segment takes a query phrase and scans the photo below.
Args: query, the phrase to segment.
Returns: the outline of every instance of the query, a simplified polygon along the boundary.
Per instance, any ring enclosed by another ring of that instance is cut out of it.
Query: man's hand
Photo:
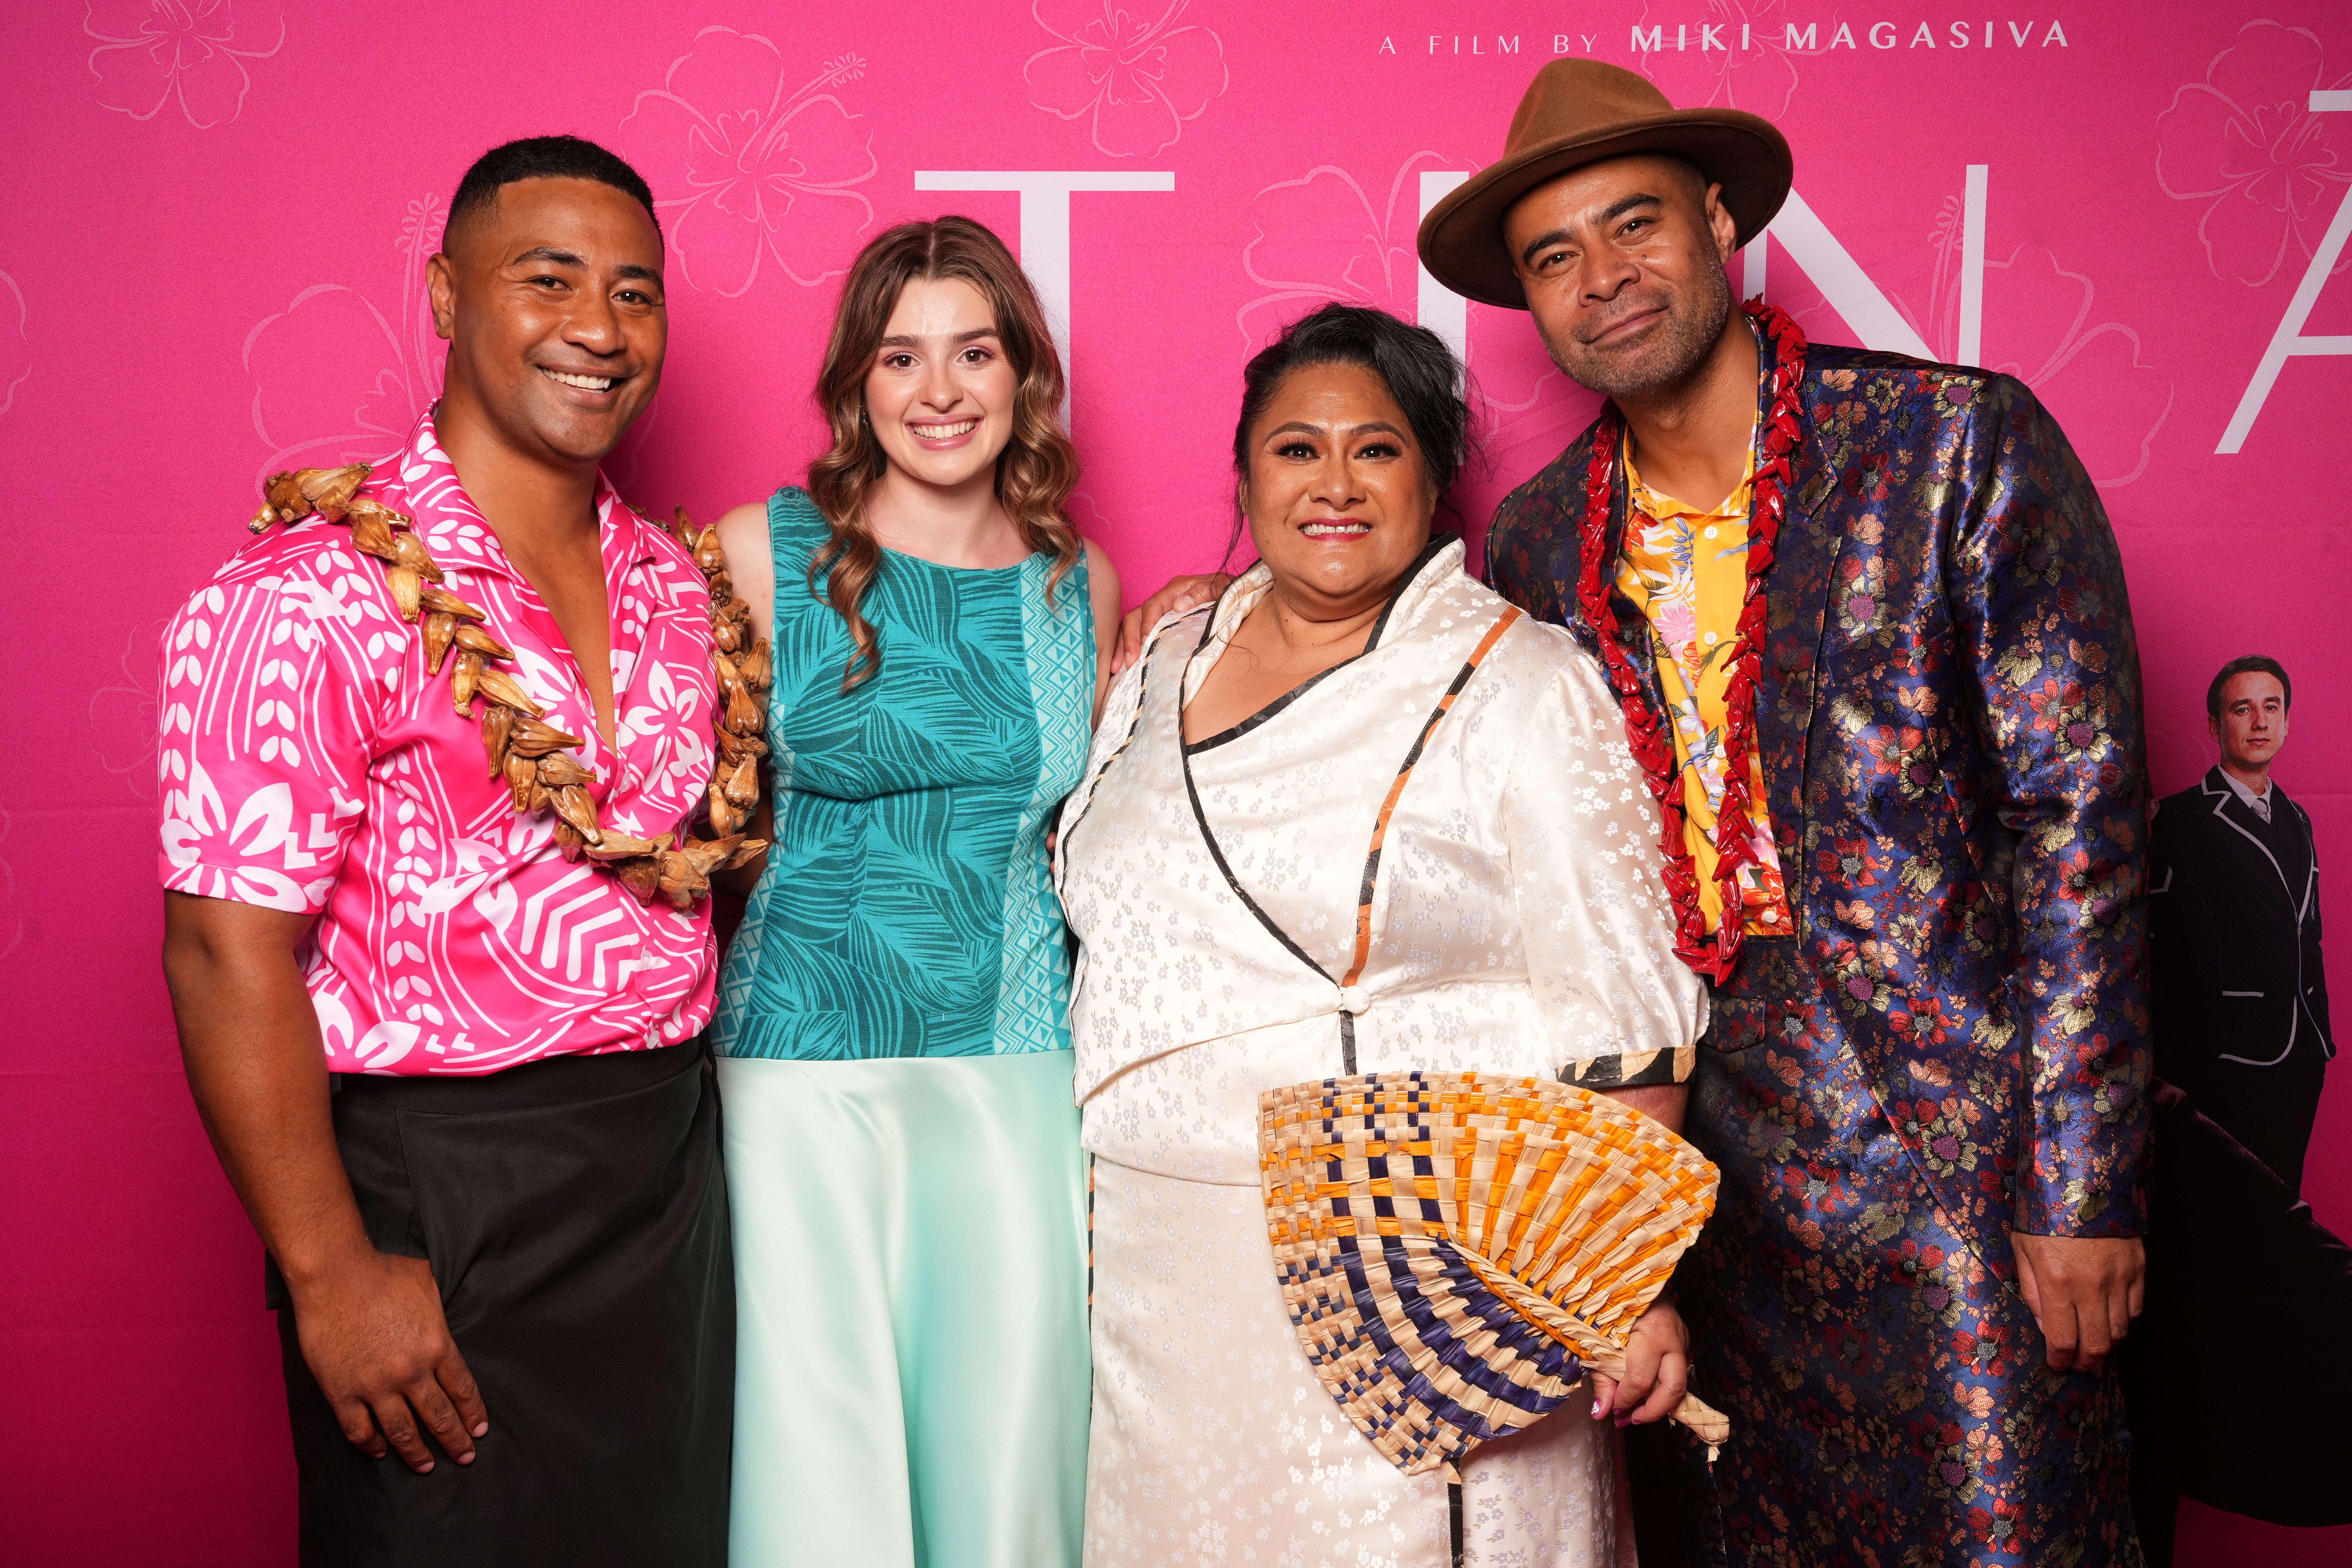
[[[351,1442],[374,1458],[394,1449],[420,1474],[434,1468],[418,1421],[459,1464],[469,1463],[488,1421],[476,1385],[451,1339],[429,1264],[380,1252],[369,1242],[335,1142],[329,1079],[316,1016],[293,954],[312,917],[167,891],[163,955],[190,1089],[227,1175],[288,1283],[304,1357]]]
[[[1594,1373],[1592,1380],[1596,1396],[1591,1414],[1596,1421],[1614,1413],[1616,1426],[1647,1424],[1668,1417],[1688,1392],[1690,1368],[1687,1331],[1674,1306],[1663,1300],[1654,1303],[1634,1326],[1627,1341],[1625,1375],[1621,1381]]]
[[[1138,608],[1123,616],[1110,667],[1114,678],[1139,659],[1149,632],[1168,614],[1186,610],[1215,599],[1234,579],[1222,573],[1175,577]]]
[[[423,1259],[386,1254],[368,1246],[322,1278],[294,1287],[296,1323],[302,1352],[349,1441],[373,1458],[382,1458],[390,1447],[417,1473],[430,1473],[436,1462],[422,1436],[425,1430],[460,1466],[473,1462],[475,1439],[488,1433],[487,1416],[477,1385],[449,1334],[431,1267]]]
[[[2125,1338],[2144,1303],[2145,1254],[2141,1239],[2042,1236],[2011,1231],[2011,1235],[2021,1294],[2044,1334],[2047,1364],[2055,1370],[2099,1371],[2114,1345]]]

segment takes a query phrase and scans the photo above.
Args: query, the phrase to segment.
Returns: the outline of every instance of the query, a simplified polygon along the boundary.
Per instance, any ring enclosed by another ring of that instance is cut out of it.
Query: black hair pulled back
[[[1433,332],[1374,307],[1334,301],[1288,324],[1275,340],[1248,362],[1244,371],[1244,393],[1233,444],[1234,472],[1244,483],[1249,476],[1254,430],[1283,381],[1294,372],[1318,365],[1347,364],[1361,367],[1379,378],[1407,419],[1431,488],[1443,499],[1472,456],[1472,419],[1462,367],[1444,341]],[[1238,519],[1226,553],[1229,561],[1247,520]]]
[[[1407,418],[1433,488],[1442,493],[1452,486],[1469,456],[1471,416],[1464,393],[1462,367],[1436,333],[1373,307],[1333,302],[1288,324],[1276,340],[1249,361],[1244,371],[1244,391],[1233,444],[1236,475],[1246,479],[1252,447],[1251,432],[1284,379],[1295,370],[1341,363],[1359,366],[1377,374]]]

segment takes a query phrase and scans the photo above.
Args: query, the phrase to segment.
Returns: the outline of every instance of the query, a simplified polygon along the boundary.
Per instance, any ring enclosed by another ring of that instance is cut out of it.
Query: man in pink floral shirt
[[[163,740],[163,883],[170,890],[318,917],[302,963],[330,1071],[407,1075],[492,1073],[524,1062],[676,1044],[696,1035],[714,1005],[713,934],[707,910],[642,904],[593,862],[567,863],[553,849],[554,814],[513,815],[508,784],[488,773],[479,721],[457,712],[391,605],[380,565],[352,548],[347,531],[315,517],[268,535],[234,558],[184,607],[167,633],[171,713]],[[637,837],[680,829],[701,802],[710,772],[714,685],[707,588],[688,553],[599,481],[593,501],[603,569],[614,595],[609,694],[588,691],[560,626],[465,490],[428,416],[363,490],[404,513],[458,594],[486,609],[552,725],[582,737],[604,824]]]
[[[480,721],[427,670],[425,637],[398,615],[383,565],[354,549],[352,530],[312,517],[252,543],[191,599],[166,633],[161,870],[168,904],[165,957],[191,1086],[227,1173],[269,1250],[299,1473],[304,1563],[717,1564],[724,1560],[734,1331],[726,1213],[701,1032],[712,1008],[716,956],[709,908],[641,902],[602,864],[561,854],[552,811],[522,813],[488,765]],[[625,163],[586,142],[541,137],[488,153],[460,185],[430,279],[436,327],[450,342],[446,396],[361,492],[402,513],[551,725],[574,736],[603,827],[638,837],[684,834],[709,783],[716,689],[708,589],[688,552],[619,502],[597,466],[656,393],[666,345],[662,244],[648,189]]]

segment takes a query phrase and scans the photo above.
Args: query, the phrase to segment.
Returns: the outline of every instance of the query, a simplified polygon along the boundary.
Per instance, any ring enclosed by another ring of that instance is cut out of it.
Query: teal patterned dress
[[[766,869],[726,960],[717,1028],[740,1313],[731,1550],[736,1563],[1024,1568],[1077,1563],[1090,1381],[1085,1321],[1084,1185],[1067,1024],[1069,949],[1042,840],[1084,763],[1095,688],[1096,639],[1083,559],[1049,589],[1050,557],[994,570],[953,569],[888,551],[861,608],[880,638],[879,673],[843,692],[852,646],[844,621],[809,584],[809,562],[828,531],[804,491],[787,487],[768,506],[775,564],[774,677],[769,726],[777,817]]]

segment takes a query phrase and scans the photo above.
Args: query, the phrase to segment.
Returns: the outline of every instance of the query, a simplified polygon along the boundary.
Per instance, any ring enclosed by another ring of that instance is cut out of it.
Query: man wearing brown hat
[[[1528,310],[1555,363],[1610,400],[1592,426],[1498,510],[1486,544],[1489,582],[1532,614],[1569,627],[1603,660],[1654,794],[1683,956],[1715,985],[1713,1029],[1693,1087],[1687,1132],[1723,1171],[1717,1213],[1676,1279],[1700,1393],[1731,1415],[1735,1432],[1712,1472],[1691,1466],[1709,1557],[1738,1563],[2137,1563],[2120,1397],[2101,1364],[2140,1307],[2146,1009],[2142,862],[2147,801],[2137,661],[2119,559],[2100,500],[2061,432],[2023,384],[1983,372],[1808,342],[1780,310],[1735,307],[1725,265],[1779,210],[1791,182],[1789,147],[1769,122],[1733,110],[1676,110],[1642,77],[1590,60],[1546,66],[1514,116],[1505,154],[1428,215],[1419,249],[1431,273],[1470,300]]]

